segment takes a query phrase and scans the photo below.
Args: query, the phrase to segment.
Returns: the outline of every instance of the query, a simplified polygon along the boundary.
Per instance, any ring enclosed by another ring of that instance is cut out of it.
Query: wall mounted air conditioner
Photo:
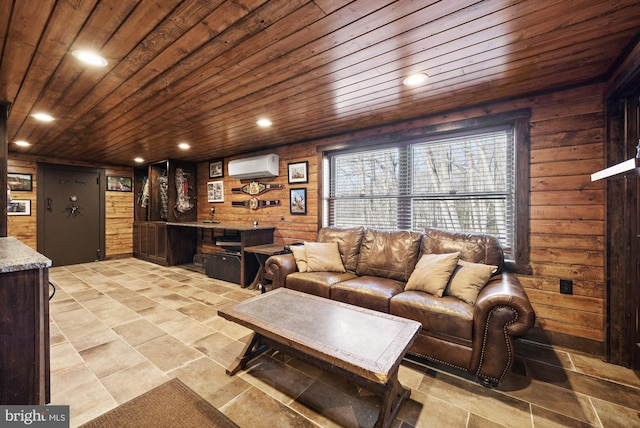
[[[268,154],[248,158],[233,160],[228,163],[228,169],[229,175],[240,180],[247,179],[277,177],[279,174],[279,155],[275,154]]]

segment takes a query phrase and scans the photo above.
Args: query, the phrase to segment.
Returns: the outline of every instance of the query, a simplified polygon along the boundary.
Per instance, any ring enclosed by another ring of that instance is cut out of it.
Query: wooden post
[[[7,175],[8,153],[8,147],[7,126],[10,103],[6,102],[0,101],[0,189],[2,189],[0,192],[0,237],[6,237],[8,233],[7,209],[8,205],[7,194]]]

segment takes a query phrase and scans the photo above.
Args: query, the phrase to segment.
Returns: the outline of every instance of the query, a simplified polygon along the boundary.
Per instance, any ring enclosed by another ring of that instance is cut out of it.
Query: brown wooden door
[[[54,266],[67,265],[88,262],[104,259],[104,199],[104,174],[103,170],[40,164],[38,168],[38,251],[50,258]]]
[[[607,299],[607,360],[613,363],[640,370],[640,176],[630,175],[626,177],[607,180],[607,274],[608,278]],[[640,141],[640,102],[638,96],[611,100],[607,105],[608,121],[607,165],[613,165],[636,156],[638,142]]]

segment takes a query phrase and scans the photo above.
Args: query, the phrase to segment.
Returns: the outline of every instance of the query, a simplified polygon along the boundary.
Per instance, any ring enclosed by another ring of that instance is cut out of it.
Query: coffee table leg
[[[382,396],[382,404],[379,416],[374,427],[380,427],[384,428],[389,427],[396,416],[403,402],[410,397],[411,391],[410,389],[405,389],[400,383],[397,377],[397,371],[390,378],[388,386]]]
[[[244,369],[249,361],[257,357],[267,351],[269,347],[260,343],[260,334],[254,333],[249,341],[248,341],[240,355],[236,358],[229,368],[226,370],[226,374],[231,376],[238,372],[239,370]]]

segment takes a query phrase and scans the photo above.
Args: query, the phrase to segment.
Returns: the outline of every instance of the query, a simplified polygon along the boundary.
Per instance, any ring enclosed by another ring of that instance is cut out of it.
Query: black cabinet
[[[235,283],[239,284],[241,283],[242,261],[241,254],[237,252],[218,251],[209,255],[205,271],[207,276],[213,278]]]

